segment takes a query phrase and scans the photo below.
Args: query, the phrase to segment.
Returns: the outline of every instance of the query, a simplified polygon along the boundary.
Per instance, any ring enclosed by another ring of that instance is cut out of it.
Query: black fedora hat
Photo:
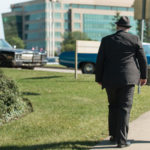
[[[127,16],[124,16],[120,17],[120,19],[115,23],[119,26],[130,28],[131,27],[129,18]]]

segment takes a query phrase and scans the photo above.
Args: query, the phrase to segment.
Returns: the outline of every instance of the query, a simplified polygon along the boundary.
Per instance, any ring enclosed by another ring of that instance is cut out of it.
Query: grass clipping
[[[0,71],[0,125],[1,125],[10,121],[11,120],[17,119],[26,114],[33,111],[32,105],[28,99],[22,97],[17,86],[14,81],[5,76],[1,70]]]

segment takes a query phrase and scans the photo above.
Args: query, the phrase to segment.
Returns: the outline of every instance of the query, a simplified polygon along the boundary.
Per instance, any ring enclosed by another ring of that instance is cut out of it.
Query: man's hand
[[[147,79],[140,79],[140,85],[142,86],[146,84],[147,83]]]

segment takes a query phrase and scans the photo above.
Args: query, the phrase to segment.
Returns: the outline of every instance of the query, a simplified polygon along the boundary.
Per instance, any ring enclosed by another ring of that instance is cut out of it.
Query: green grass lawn
[[[58,64],[47,64],[42,67],[51,68],[55,68],[66,69],[68,67]]]
[[[101,90],[100,86],[94,82],[94,75],[79,75],[79,79],[76,81],[74,78],[74,74],[70,74],[49,72],[44,72],[28,70],[6,69],[4,68],[3,70],[5,74],[15,80],[21,91],[24,96],[30,99],[33,105],[34,112],[18,120],[12,121],[0,127],[0,150],[68,150],[79,150],[88,149],[104,138],[108,135],[107,126],[107,115],[108,111],[107,109],[108,105],[105,90]],[[150,99],[149,95],[150,87],[146,86],[142,88],[140,96],[137,94],[137,90],[135,90],[134,102],[131,117],[131,121],[137,117],[144,112],[150,110]]]

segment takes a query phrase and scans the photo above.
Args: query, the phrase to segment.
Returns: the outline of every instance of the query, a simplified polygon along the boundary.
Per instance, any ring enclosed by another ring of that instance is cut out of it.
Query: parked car
[[[82,73],[88,73],[86,74],[93,73],[95,72],[95,67],[96,63],[97,53],[78,53],[78,60],[77,65],[78,63],[78,68],[82,70]],[[74,68],[75,66],[75,52],[73,51],[69,51],[71,52],[64,52],[59,55],[59,62],[60,64],[65,66],[68,67]],[[143,47],[147,58],[147,62],[149,66],[150,64],[150,43],[143,43]]]
[[[0,66],[3,67],[17,67],[28,68],[32,69],[37,66],[44,66],[42,65],[46,64],[47,60],[46,61],[47,56],[46,53],[30,50],[22,49],[16,49],[12,48],[12,47],[9,43],[2,39],[0,39]]]

